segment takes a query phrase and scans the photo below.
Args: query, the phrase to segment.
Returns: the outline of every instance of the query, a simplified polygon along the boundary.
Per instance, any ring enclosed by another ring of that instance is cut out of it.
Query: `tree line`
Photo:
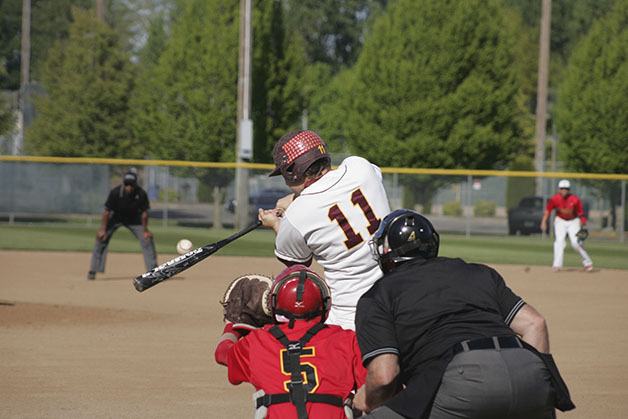
[[[286,131],[299,128],[305,123],[326,138],[335,153],[358,153],[383,166],[490,169],[527,166],[532,158],[540,2],[536,0],[300,0],[254,0],[254,22],[252,116],[254,124],[254,161],[270,162],[273,143]],[[137,24],[123,6],[129,2],[109,1],[108,22],[97,20],[90,0],[61,0],[51,9],[48,2],[33,0],[33,77],[47,92],[36,100],[37,118],[25,134],[28,154],[153,158],[233,162],[235,149],[239,10],[237,0],[145,0],[141,3],[150,11],[140,49],[134,37]],[[570,170],[624,173],[628,162],[628,0],[554,0],[552,14],[551,122],[561,140],[560,155]],[[15,57],[17,34],[0,31],[1,89],[14,88],[19,81],[19,57]],[[3,28],[17,27],[20,0],[4,0],[0,4]],[[436,185],[419,181],[411,185],[419,195]]]

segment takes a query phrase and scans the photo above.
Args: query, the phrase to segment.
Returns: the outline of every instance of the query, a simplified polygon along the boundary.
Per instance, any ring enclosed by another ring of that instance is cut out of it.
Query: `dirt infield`
[[[260,258],[214,257],[185,273],[182,277],[139,294],[133,289],[130,278],[144,269],[141,255],[111,254],[108,263],[108,272],[94,281],[85,281],[89,255],[84,253],[0,252],[0,383],[1,417],[121,417],[252,418],[251,386],[245,385],[235,387],[227,384],[225,370],[213,362],[213,346],[222,329],[221,307],[217,303],[226,284],[240,273],[276,273],[281,266],[272,259]],[[552,348],[579,409],[561,418],[627,418],[628,411],[628,271],[605,270],[589,274],[575,271],[552,274],[547,267],[497,266],[511,286],[544,314],[549,320]]]

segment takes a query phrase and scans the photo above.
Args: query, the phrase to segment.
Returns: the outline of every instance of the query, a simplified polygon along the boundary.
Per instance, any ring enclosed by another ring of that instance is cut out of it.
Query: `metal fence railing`
[[[52,219],[70,217],[96,218],[101,212],[109,189],[119,183],[123,173],[130,167],[137,168],[140,184],[147,192],[151,201],[151,217],[166,226],[173,223],[194,226],[233,226],[236,206],[234,188],[236,167],[248,169],[250,217],[254,219],[256,207],[273,208],[276,199],[289,192],[280,178],[268,178],[267,174],[272,166],[264,164],[135,160],[117,159],[32,157],[28,156],[0,156],[0,221],[16,222],[25,219]],[[588,225],[592,239],[607,239],[624,241],[628,215],[626,193],[627,174],[598,174],[555,172],[516,172],[510,171],[383,168],[384,180],[392,208],[409,207],[428,215],[440,231],[464,234],[537,234],[545,200],[555,192],[558,179],[567,178],[572,182],[572,191],[581,197],[590,221]],[[543,195],[535,195],[535,177],[543,178]]]

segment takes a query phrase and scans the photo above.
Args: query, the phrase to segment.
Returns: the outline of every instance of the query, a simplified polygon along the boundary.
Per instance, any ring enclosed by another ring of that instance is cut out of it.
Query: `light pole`
[[[236,162],[241,163],[252,159],[253,139],[253,125],[250,117],[251,97],[251,59],[252,37],[252,9],[251,0],[240,0],[240,36],[239,59],[238,92],[238,117],[236,147]],[[248,169],[236,168],[236,217],[235,224],[237,229],[243,229],[249,222],[249,212]]]
[[[549,66],[551,15],[551,0],[542,0],[542,11],[540,29],[538,72],[535,139],[536,137],[535,154],[535,168],[537,172],[544,172],[546,127]],[[544,196],[543,183],[543,178],[539,175],[536,180],[536,196]]]
[[[13,146],[12,154],[17,155],[22,154],[23,148],[25,113],[26,97],[30,76],[30,58],[31,44],[30,40],[31,22],[31,0],[22,0],[21,55],[20,60],[21,70],[21,78],[19,96],[18,129],[19,131],[14,141]]]

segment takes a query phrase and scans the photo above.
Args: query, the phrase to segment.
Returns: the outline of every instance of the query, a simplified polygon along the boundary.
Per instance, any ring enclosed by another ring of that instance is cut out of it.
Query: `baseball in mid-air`
[[[191,241],[187,239],[181,239],[177,244],[176,248],[177,252],[178,253],[182,255],[192,250],[193,245]]]

